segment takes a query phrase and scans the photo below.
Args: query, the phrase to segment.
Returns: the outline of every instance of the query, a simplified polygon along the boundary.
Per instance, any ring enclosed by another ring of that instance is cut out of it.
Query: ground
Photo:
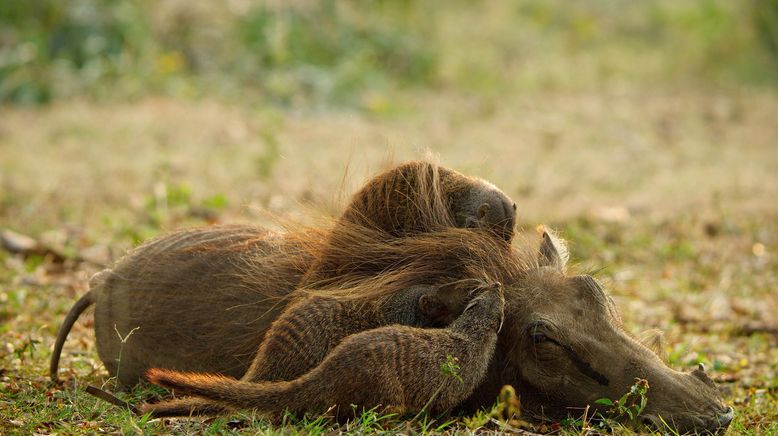
[[[491,180],[517,201],[520,230],[531,231],[539,224],[549,224],[570,241],[575,268],[596,272],[613,295],[631,332],[662,329],[668,363],[683,370],[703,361],[737,412],[730,434],[773,434],[778,432],[778,199],[778,99],[768,93],[711,89],[624,89],[616,85],[595,91],[533,92],[508,98],[420,93],[375,97],[360,111],[293,112],[267,106],[205,99],[187,100],[149,97],[123,103],[61,102],[40,109],[0,108],[0,226],[31,237],[68,258],[64,263],[51,262],[53,257],[0,252],[0,433],[164,432],[205,433],[253,433],[261,431],[379,430],[376,415],[363,414],[359,421],[341,427],[323,420],[267,422],[250,413],[212,420],[142,420],[95,399],[82,391],[88,383],[111,388],[95,350],[90,316],[84,316],[75,326],[63,352],[64,386],[50,385],[47,370],[51,347],[58,325],[75,299],[85,291],[88,276],[142,240],[178,227],[218,222],[270,223],[280,216],[304,221],[326,214],[337,214],[345,199],[366,178],[387,165],[431,153],[447,166]],[[395,430],[462,430],[482,424],[495,431],[502,424],[461,419],[430,424],[405,424],[389,418],[382,425]],[[136,401],[161,391],[138,390],[126,398]],[[576,425],[545,428],[578,434]]]

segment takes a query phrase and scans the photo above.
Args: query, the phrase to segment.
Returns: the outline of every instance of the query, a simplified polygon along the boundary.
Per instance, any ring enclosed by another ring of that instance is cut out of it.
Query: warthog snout
[[[734,418],[734,408],[727,406],[725,408],[719,416],[719,422],[721,432],[726,429]]]
[[[706,373],[704,366],[700,364],[697,369],[689,373],[678,372],[665,367],[649,376],[655,381],[648,395],[649,403],[644,414],[653,426],[660,430],[670,428],[680,433],[714,433],[721,432],[726,429],[734,418],[734,410],[722,402],[721,396],[715,384]]]
[[[734,409],[726,405],[717,415],[712,417],[704,415],[692,416],[687,417],[683,422],[677,422],[674,420],[668,421],[667,419],[654,415],[646,414],[643,420],[644,424],[660,431],[667,429],[669,427],[680,434],[692,433],[701,434],[721,434],[725,432],[734,417]]]

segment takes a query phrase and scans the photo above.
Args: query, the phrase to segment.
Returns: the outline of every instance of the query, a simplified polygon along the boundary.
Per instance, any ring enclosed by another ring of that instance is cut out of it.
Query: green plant
[[[20,361],[25,361],[25,354],[29,354],[30,359],[35,359],[35,354],[36,348],[40,341],[29,337],[19,347],[15,347],[13,352]]]
[[[635,426],[639,425],[638,418],[647,405],[648,400],[647,393],[649,389],[648,381],[644,379],[636,379],[635,384],[632,385],[629,390],[617,400],[613,400],[608,398],[600,398],[594,402],[600,405],[610,407],[604,417],[605,422],[613,421],[617,423]]]
[[[120,334],[115,324],[114,329],[116,333],[119,338],[121,343],[118,355],[116,360],[117,362],[116,373],[115,377],[118,381],[121,367],[122,355],[124,345],[129,339],[135,331],[141,327],[136,327],[131,330],[124,336]]]
[[[441,372],[444,376],[451,377],[457,380],[461,383],[463,383],[463,380],[459,374],[460,367],[458,358],[448,355],[446,362],[442,363],[440,367]]]
[[[446,378],[453,378],[462,383],[464,382],[458,372],[461,368],[458,363],[459,359],[451,355],[447,355],[446,361],[441,364],[440,369],[442,375],[444,375],[444,379],[439,386],[419,412],[413,417],[412,422],[417,422],[418,418],[424,414],[426,420],[422,423],[425,428],[427,425],[426,411],[430,405],[439,394],[447,382]]]

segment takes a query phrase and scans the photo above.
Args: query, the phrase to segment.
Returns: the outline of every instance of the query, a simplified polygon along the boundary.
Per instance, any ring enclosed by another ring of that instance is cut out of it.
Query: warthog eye
[[[546,322],[542,321],[537,321],[530,324],[526,329],[526,333],[531,339],[533,344],[536,345],[546,342],[549,342],[549,338],[544,332],[549,328]]]
[[[531,334],[531,336],[532,340],[535,345],[542,343],[546,341],[547,341],[548,337],[541,333],[535,332]]]
[[[537,321],[527,326],[528,333],[534,345],[545,343],[553,344],[557,347],[561,348],[577,369],[584,375],[590,378],[599,384],[605,386],[609,385],[610,381],[606,376],[592,368],[592,366],[577,353],[573,347],[554,338],[554,330],[550,330],[552,337],[549,337],[541,331],[550,331],[546,329],[553,329],[548,322],[541,321]],[[537,354],[552,354],[543,352]],[[553,353],[554,355],[559,356],[559,353]],[[538,351],[542,348],[547,347],[539,347]]]

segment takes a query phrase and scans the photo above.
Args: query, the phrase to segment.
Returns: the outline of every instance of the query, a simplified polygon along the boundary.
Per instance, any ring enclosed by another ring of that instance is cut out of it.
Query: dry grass
[[[518,201],[522,228],[549,222],[572,241],[573,258],[585,268],[601,269],[631,330],[664,329],[670,364],[683,369],[701,360],[709,364],[738,413],[731,432],[765,434],[778,431],[778,202],[777,100],[774,95],[677,89],[660,91],[614,89],[600,92],[539,93],[502,99],[456,95],[377,97],[375,113],[295,113],[208,101],[144,100],[122,104],[59,103],[44,109],[0,109],[0,226],[30,235],[66,252],[104,261],[112,260],[137,241],[171,228],[213,220],[266,222],[268,213],[296,218],[337,211],[345,195],[386,164],[416,157],[429,147],[448,166],[489,179]],[[90,321],[78,323],[67,342],[64,362],[79,390],[53,388],[46,383],[47,359],[57,326],[95,268],[86,263],[58,268],[38,258],[23,259],[0,251],[0,423],[2,432],[217,432],[266,430],[269,424],[241,414],[238,421],[146,422],[98,404],[80,391],[88,382],[101,383],[106,377],[95,353]],[[274,426],[304,432],[327,429],[327,424],[306,422]]]

